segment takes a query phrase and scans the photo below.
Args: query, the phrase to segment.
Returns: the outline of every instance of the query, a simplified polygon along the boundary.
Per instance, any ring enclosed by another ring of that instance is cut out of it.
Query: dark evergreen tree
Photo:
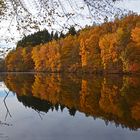
[[[58,40],[59,36],[58,37],[58,32],[55,32],[53,39]]]
[[[65,38],[65,34],[61,31],[60,36],[60,38]]]
[[[52,30],[51,32],[51,40],[53,40],[54,36],[54,32]]]
[[[72,35],[76,35],[77,33],[74,26],[71,26],[69,29],[68,34]]]
[[[4,72],[6,70],[5,67],[5,63],[4,59],[0,59],[0,72]]]
[[[48,42],[52,40],[50,33],[49,34],[48,30],[44,29],[43,31],[40,31],[30,35],[23,37],[24,38],[17,43],[17,47],[27,47],[32,46],[32,47],[36,45],[38,45],[42,43],[43,43],[43,44]]]

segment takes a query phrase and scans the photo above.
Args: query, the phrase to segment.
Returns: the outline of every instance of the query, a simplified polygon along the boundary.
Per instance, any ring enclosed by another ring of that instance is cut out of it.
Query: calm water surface
[[[137,76],[121,76],[115,75],[101,76],[89,75],[91,76],[62,75],[50,74],[52,75],[40,74],[1,74],[0,77],[0,140],[94,140],[140,140],[140,78]]]

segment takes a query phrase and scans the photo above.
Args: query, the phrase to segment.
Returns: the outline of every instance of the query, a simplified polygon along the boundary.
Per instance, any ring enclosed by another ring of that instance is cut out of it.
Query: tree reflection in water
[[[66,107],[69,111],[69,115],[75,116],[77,110],[78,111],[83,112],[87,116],[91,116],[95,119],[100,118],[104,120],[106,124],[115,123],[116,127],[120,126],[123,128],[129,128],[133,130],[137,130],[140,126],[140,93],[139,95],[140,87],[140,80],[139,76],[129,76],[111,75],[103,76],[97,75],[83,76],[68,74],[69,75],[47,74],[34,74],[36,75],[30,74],[8,74],[3,79],[6,85],[12,92],[16,93],[18,100],[26,106],[33,108],[39,115],[42,120],[42,112],[46,113],[49,111],[54,110],[58,111],[59,110],[63,111]]]

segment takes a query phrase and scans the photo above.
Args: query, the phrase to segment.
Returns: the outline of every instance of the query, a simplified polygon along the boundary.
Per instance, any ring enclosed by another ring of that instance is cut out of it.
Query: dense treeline
[[[62,75],[63,74],[37,74],[36,75],[30,74],[11,74],[5,75],[4,80],[5,85],[7,86],[9,90],[16,94],[17,98],[25,105],[31,107],[36,110],[47,112],[50,110],[56,110],[61,109],[62,112],[64,108],[68,108],[70,114],[75,116],[76,111],[82,112],[87,116],[92,116],[95,118],[100,118],[104,120],[106,124],[114,122],[116,126],[120,125],[123,127],[127,127],[134,130],[140,128],[140,93],[139,95],[140,87],[140,78],[137,76],[133,76],[107,75],[103,77],[99,75],[95,75],[91,76],[92,75],[77,76],[72,74],[68,74]]]
[[[62,34],[58,36],[57,32],[53,37],[47,31],[36,34],[25,38],[19,42],[16,49],[10,52],[7,56],[5,60],[7,71],[42,71],[47,72],[45,71],[54,72],[79,72],[79,71],[83,72],[94,73],[94,72],[99,73],[105,72],[106,73],[133,73],[140,72],[140,16],[133,14],[134,15],[129,15],[121,19],[117,19],[113,22],[107,22],[101,25],[95,25],[91,27],[87,27],[77,33],[73,27],[66,35]]]
[[[17,47],[26,47],[38,45],[42,43],[46,43],[52,40],[50,33],[46,30],[42,30],[44,31],[40,31],[36,33],[23,37],[24,38],[17,43]]]
[[[65,36],[70,35],[74,35],[76,34],[76,30],[75,30],[74,26],[71,26],[69,29],[68,33],[66,34],[65,35],[62,31],[60,34],[56,31],[56,32],[51,31],[53,32],[49,33],[49,31],[45,29],[43,31],[39,31],[33,34],[27,35],[29,36],[24,36],[20,41],[19,40],[17,44],[17,48],[20,47],[24,47],[22,48],[27,47],[35,47],[36,45],[43,44],[47,43],[53,40],[57,40],[61,38],[65,38]]]

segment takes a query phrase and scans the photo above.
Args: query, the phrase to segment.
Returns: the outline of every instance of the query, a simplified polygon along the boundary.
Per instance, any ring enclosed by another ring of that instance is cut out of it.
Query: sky
[[[140,14],[140,0],[125,0],[121,1],[116,4],[118,7],[127,9],[131,10]]]
[[[83,9],[75,9],[78,8],[74,6],[74,8],[72,10],[74,9],[76,12],[78,16],[76,16],[74,17],[76,21],[76,23],[82,25],[82,27],[86,26],[88,23],[88,25],[92,25],[93,23],[93,19],[89,18],[87,18],[87,11],[88,11],[87,7],[84,7],[84,11]],[[140,14],[140,0],[119,0],[121,1],[116,3],[116,7],[117,7],[124,9],[131,10]],[[3,24],[3,28],[2,29],[4,30],[0,30],[0,48],[2,45],[5,49],[5,46],[15,46],[15,43],[8,45],[4,43],[6,42],[1,40],[4,40],[2,37],[2,34],[5,39],[5,35],[9,36],[12,36],[18,39],[16,40],[20,40],[19,39],[18,35],[19,36],[18,32],[17,32],[15,27],[13,26],[11,31],[10,34],[7,34],[7,26],[10,24],[5,22],[3,23],[1,24]],[[83,7],[83,3],[82,0],[71,0],[73,1],[73,5],[75,5],[75,1],[76,3],[79,7]],[[58,21],[61,24],[65,23],[69,23],[67,21],[67,19],[55,17],[57,22]],[[60,28],[60,27],[56,21],[54,28]],[[33,5],[31,4],[29,4],[29,9],[34,9],[33,7]],[[26,2],[32,3],[33,0],[27,1],[29,0],[23,0]],[[45,26],[44,25],[42,29],[45,27],[49,30],[50,30],[49,27]],[[95,16],[94,19],[95,20],[97,21],[96,17],[98,16]],[[64,1],[65,5],[66,3],[66,1],[64,0]],[[33,11],[35,10],[31,11],[35,13],[35,11]],[[67,11],[69,8],[71,7],[67,8]],[[80,15],[82,12],[82,16]],[[60,0],[62,1],[63,1],[63,0]],[[68,6],[64,6],[66,7]],[[8,20],[7,22],[9,22]]]

